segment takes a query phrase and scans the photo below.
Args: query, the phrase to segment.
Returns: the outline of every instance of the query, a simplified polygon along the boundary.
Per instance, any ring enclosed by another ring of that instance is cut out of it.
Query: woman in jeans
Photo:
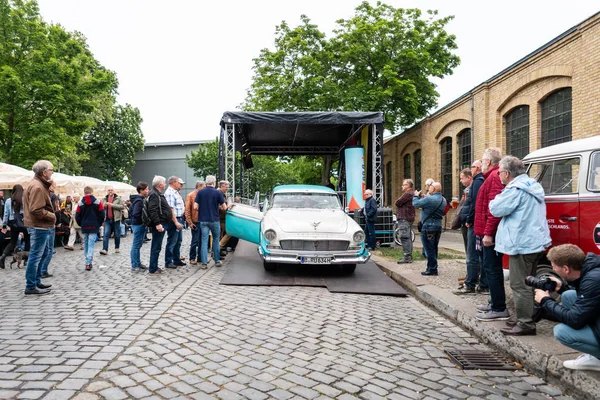
[[[0,257],[0,268],[4,268],[5,261],[6,257],[12,254],[16,247],[19,236],[22,232],[25,245],[25,251],[29,251],[29,234],[23,224],[23,193],[24,189],[20,184],[13,185],[11,198],[6,201],[3,218],[3,224],[6,224],[10,228],[11,236],[10,244],[6,246],[3,253]]]

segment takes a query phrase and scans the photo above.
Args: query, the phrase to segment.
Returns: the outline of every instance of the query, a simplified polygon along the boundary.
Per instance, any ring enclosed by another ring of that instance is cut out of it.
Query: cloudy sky
[[[224,111],[235,110],[244,99],[252,78],[252,61],[263,47],[273,48],[275,26],[284,20],[294,27],[300,22],[300,15],[305,14],[328,35],[334,27],[337,19],[351,17],[359,0],[216,0],[38,0],[42,17],[47,21],[62,24],[67,30],[83,32],[96,58],[106,67],[116,72],[119,80],[119,102],[131,104],[140,109],[144,121],[142,127],[147,142],[209,140],[218,136],[220,119]],[[454,15],[454,19],[446,29],[457,36],[461,64],[452,76],[438,82],[439,105],[443,106],[573,26],[600,11],[597,0],[575,0],[568,2],[553,0],[505,0],[498,2],[475,0],[386,0],[387,4],[404,8],[436,9],[441,16]]]

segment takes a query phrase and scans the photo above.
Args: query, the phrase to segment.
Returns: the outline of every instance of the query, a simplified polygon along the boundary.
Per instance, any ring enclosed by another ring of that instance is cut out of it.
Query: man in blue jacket
[[[130,219],[131,217],[131,226],[133,233],[133,239],[131,247],[130,255],[132,272],[139,272],[148,268],[140,262],[140,251],[146,232],[146,227],[142,222],[142,211],[145,198],[148,197],[150,190],[148,183],[141,181],[136,186],[137,195],[130,196],[131,204]]]
[[[85,268],[89,272],[93,266],[93,260],[94,246],[97,239],[97,231],[102,224],[105,218],[105,211],[103,202],[93,196],[93,188],[87,185],[84,189],[84,196],[77,206],[75,214],[75,218],[82,231],[84,244],[84,252],[86,261]]]
[[[540,303],[545,313],[561,322],[554,327],[554,337],[564,345],[584,353],[576,359],[564,361],[563,366],[569,369],[600,371],[600,316],[598,310],[600,310],[600,256],[592,253],[585,254],[579,247],[571,244],[564,244],[550,249],[547,256],[551,263],[554,271],[569,284],[566,288],[557,278],[549,277],[557,283],[556,291],[561,294],[562,304],[557,304],[547,291],[536,289],[535,294],[535,300]]]
[[[442,195],[442,186],[440,182],[435,182],[429,186],[429,195],[420,199],[420,191],[414,191],[413,204],[414,208],[421,208],[420,221],[422,224],[420,231],[427,256],[427,270],[420,273],[425,276],[438,276],[438,265],[437,261],[438,251],[438,246],[442,230],[442,220],[447,202]]]
[[[525,278],[530,275],[534,275],[538,260],[544,250],[551,245],[551,239],[546,217],[546,210],[543,187],[534,179],[527,175],[524,163],[515,156],[506,156],[500,160],[498,174],[505,187],[489,204],[489,210],[494,217],[502,218],[498,227],[495,240],[495,250],[509,256],[510,286],[514,297],[516,312],[516,320],[507,321],[508,327],[500,330],[504,335],[536,335],[535,323],[532,318],[533,310],[533,289],[525,284]]]
[[[365,223],[366,227],[365,231],[367,244],[370,250],[374,250],[376,246],[375,224],[377,217],[377,203],[373,196],[372,190],[368,189],[365,192],[365,205],[363,211],[365,218]]]

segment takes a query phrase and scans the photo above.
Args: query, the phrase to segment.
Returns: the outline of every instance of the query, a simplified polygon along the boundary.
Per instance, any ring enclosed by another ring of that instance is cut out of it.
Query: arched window
[[[387,205],[391,205],[393,200],[392,197],[392,163],[391,161],[386,164],[386,187]]]
[[[441,153],[441,174],[442,194],[448,199],[452,199],[452,138],[448,137],[441,141],[440,145]]]
[[[571,112],[572,102],[572,88],[564,88],[553,93],[546,98],[542,103],[541,140],[541,146],[545,147],[569,141],[572,139],[572,116]]]
[[[421,168],[421,150],[416,150],[413,154],[414,159],[415,179],[414,181],[415,189],[421,189],[422,185]]]
[[[506,140],[507,154],[520,158],[520,159],[526,156],[529,152],[529,106],[523,105],[517,107],[505,116],[506,124]]]
[[[412,178],[411,171],[411,158],[410,154],[406,154],[403,158],[404,175],[404,179],[410,179]]]
[[[457,135],[457,139],[459,154],[459,169],[469,168],[472,162],[471,136],[471,129],[465,129]]]

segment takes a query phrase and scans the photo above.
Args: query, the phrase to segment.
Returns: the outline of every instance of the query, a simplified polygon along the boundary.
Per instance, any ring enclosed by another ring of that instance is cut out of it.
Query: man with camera
[[[508,328],[501,329],[502,334],[519,336],[536,334],[536,325],[532,318],[533,314],[533,289],[525,284],[525,276],[534,275],[537,262],[543,251],[551,245],[551,239],[546,217],[546,208],[544,200],[544,189],[537,181],[527,175],[525,166],[521,160],[513,156],[506,156],[499,161],[498,174],[502,183],[505,187],[489,204],[489,210],[494,217],[502,218],[497,230],[495,247],[498,252],[509,255],[510,285],[515,303],[516,313],[516,320],[507,321]]]
[[[590,253],[586,256],[580,248],[571,244],[563,244],[550,249],[547,256],[555,272],[568,283],[567,287],[558,279],[551,276],[547,278],[557,283],[555,290],[561,294],[561,304],[557,304],[550,295],[550,290],[535,289],[535,301],[539,303],[547,315],[557,320],[561,323],[554,327],[554,335],[559,342],[566,346],[584,353],[575,360],[568,360],[563,363],[564,367],[572,369],[600,371],[600,256]]]

